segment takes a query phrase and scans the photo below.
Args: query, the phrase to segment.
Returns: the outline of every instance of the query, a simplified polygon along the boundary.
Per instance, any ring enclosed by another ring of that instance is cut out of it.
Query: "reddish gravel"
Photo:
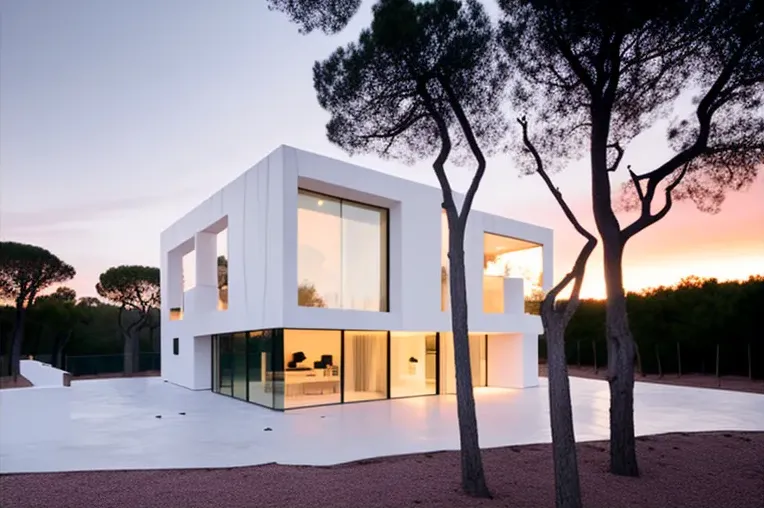
[[[723,376],[719,378],[713,375],[695,374],[683,374],[680,378],[675,374],[666,374],[662,378],[655,374],[641,375],[635,372],[635,380],[641,382],[693,387],[719,389],[764,394],[764,380],[737,376]],[[569,376],[606,380],[606,369],[600,369],[596,374],[592,367],[580,367],[573,365],[568,365]],[[546,364],[539,364],[539,375],[547,378],[547,368]]]
[[[484,457],[489,484],[495,496],[493,500],[474,500],[461,495],[458,485],[458,453],[448,452],[370,460],[333,467],[292,467],[272,465],[229,469],[97,472],[8,475],[0,476],[0,506],[7,508],[86,507],[91,508],[122,507],[181,508],[213,507],[244,508],[441,507],[445,508],[500,507],[529,508],[550,507],[554,505],[551,454],[548,444],[485,450]],[[607,445],[602,443],[582,443],[578,447],[585,507],[591,508],[764,508],[764,433],[729,433],[673,434],[640,438],[638,445],[643,477],[638,479],[614,477],[607,473]]]
[[[15,388],[30,387],[34,385],[24,377],[19,375],[14,378],[13,376],[6,376],[0,377],[0,389],[11,388]]]

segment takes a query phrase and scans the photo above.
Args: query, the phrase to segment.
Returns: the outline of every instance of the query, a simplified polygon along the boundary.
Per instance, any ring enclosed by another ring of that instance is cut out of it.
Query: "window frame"
[[[343,203],[347,203],[351,205],[356,205],[384,212],[385,218],[384,249],[385,259],[381,266],[384,270],[384,280],[380,287],[384,287],[385,294],[384,303],[379,310],[370,311],[361,309],[338,307],[327,307],[331,310],[369,312],[381,312],[390,313],[390,233],[391,211],[389,207],[366,203],[357,200],[349,199],[304,187],[298,186],[297,190],[298,202],[296,208],[299,212],[299,195],[306,194],[339,202],[340,208],[340,213],[339,217],[342,221],[342,207]],[[295,244],[296,249],[299,249],[299,216],[296,222],[295,235],[296,239]],[[299,256],[296,257],[295,272],[299,267]],[[300,282],[298,279],[297,283],[299,287]],[[298,302],[297,306],[302,307]]]

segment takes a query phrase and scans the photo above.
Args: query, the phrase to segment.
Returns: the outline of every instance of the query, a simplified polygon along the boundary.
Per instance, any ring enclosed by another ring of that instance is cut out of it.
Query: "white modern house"
[[[403,397],[455,393],[455,381],[448,292],[447,228],[440,189],[289,147],[282,146],[165,230],[161,235],[162,345],[162,378],[193,390],[209,390],[276,409]],[[470,349],[474,385],[519,388],[537,386],[539,318],[524,311],[524,297],[552,286],[553,234],[548,229],[473,210],[468,221],[465,245],[469,311]],[[219,267],[221,255],[228,265]]]

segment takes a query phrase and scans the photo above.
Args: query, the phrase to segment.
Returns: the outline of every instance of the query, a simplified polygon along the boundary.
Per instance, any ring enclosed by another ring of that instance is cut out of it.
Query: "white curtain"
[[[353,335],[352,344],[353,381],[353,390],[363,392],[375,392],[384,393],[386,389],[385,377],[386,373],[385,363],[386,355],[385,346],[387,337],[371,334]]]

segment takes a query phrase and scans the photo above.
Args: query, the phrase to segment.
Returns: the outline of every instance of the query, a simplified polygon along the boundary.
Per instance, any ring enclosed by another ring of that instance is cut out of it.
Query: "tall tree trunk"
[[[24,330],[25,308],[17,306],[15,313],[15,319],[11,342],[11,346],[9,368],[9,374],[16,378],[20,373],[20,364],[23,340],[24,338]]]
[[[564,338],[565,326],[561,319],[554,316],[543,316],[544,332],[547,343],[547,358],[549,393],[550,417],[552,436],[556,508],[581,508],[581,492],[577,461],[577,455],[572,414],[571,398]]]
[[[134,352],[135,348],[135,342],[132,336],[133,335],[132,331],[123,332],[124,344],[124,374],[127,376],[131,376],[134,372],[135,367],[134,364],[135,356]]]
[[[468,336],[468,316],[466,282],[463,243],[463,231],[453,231],[450,235],[449,257],[450,265],[450,289],[456,384],[457,407],[459,428],[462,472],[462,487],[467,494],[477,497],[491,498],[486,482],[479,443],[475,402],[473,389]]]
[[[606,334],[608,346],[608,376],[610,392],[610,469],[613,474],[627,476],[640,476],[637,462],[634,420],[634,381],[635,343],[629,325],[622,272],[622,247],[619,240],[617,246],[605,241],[604,246],[605,279],[607,299],[606,308]]]
[[[70,329],[65,332],[56,334],[51,357],[51,365],[56,368],[63,369],[63,352],[73,333],[74,332]]]
[[[134,372],[140,372],[140,327],[135,332],[134,342],[133,349],[133,364]]]

